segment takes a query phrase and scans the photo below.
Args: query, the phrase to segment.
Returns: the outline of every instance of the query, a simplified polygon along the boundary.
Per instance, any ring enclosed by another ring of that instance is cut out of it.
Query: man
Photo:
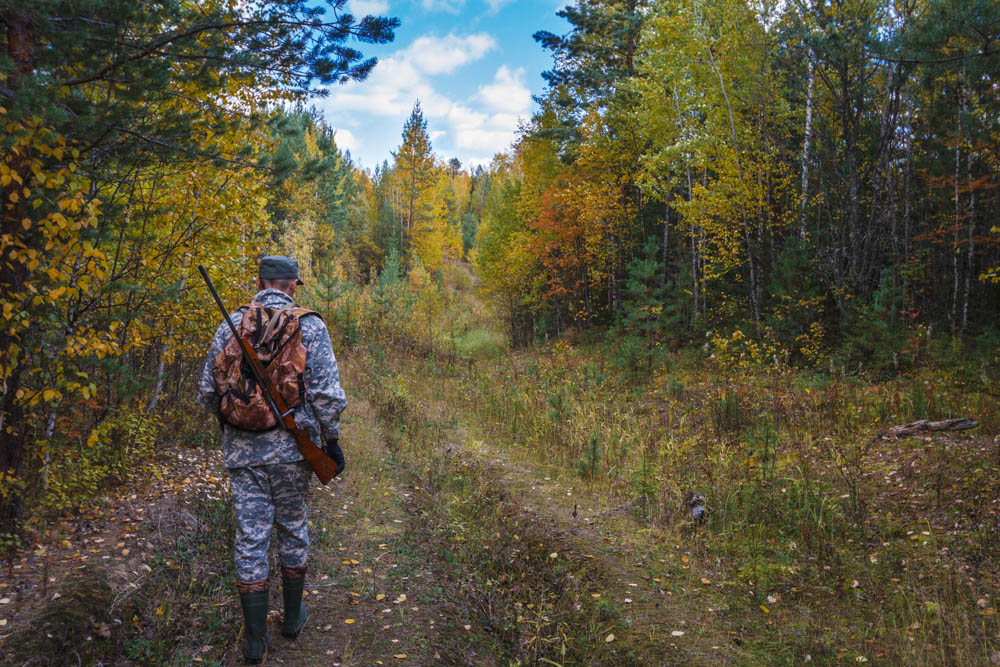
[[[226,422],[221,413],[221,399],[212,373],[233,333],[224,321],[213,338],[199,384],[199,403],[219,417],[223,427],[224,462],[228,470],[237,523],[235,559],[237,582],[245,626],[244,660],[249,664],[260,664],[270,644],[266,626],[269,584],[267,555],[272,524],[277,528],[284,605],[283,636],[295,639],[307,618],[302,598],[309,543],[306,500],[312,470],[304,460],[292,435],[281,427],[263,431],[241,430]],[[312,312],[298,318],[306,360],[301,378],[302,402],[294,411],[295,423],[316,443],[326,443],[327,453],[338,452],[339,416],[346,406],[346,397],[339,381],[338,368],[326,327],[321,318]],[[260,291],[252,299],[274,312],[294,308],[293,295],[300,284],[296,260],[282,256],[266,256],[260,261],[257,285]],[[238,330],[246,307],[230,316]]]

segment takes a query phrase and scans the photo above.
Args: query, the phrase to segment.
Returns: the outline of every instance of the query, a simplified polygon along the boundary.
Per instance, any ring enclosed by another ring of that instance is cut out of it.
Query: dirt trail
[[[408,468],[395,459],[387,444],[389,440],[367,401],[352,396],[351,410],[344,415],[343,430],[349,469],[344,477],[323,488],[316,480],[310,496],[311,564],[305,599],[310,619],[299,638],[293,642],[280,637],[281,599],[276,577],[272,577],[271,634],[273,645],[268,662],[295,665],[360,665],[501,664],[481,647],[486,643],[469,632],[470,620],[459,601],[449,599],[440,583],[442,564],[413,540],[422,531],[420,514],[413,512],[413,499],[418,490],[408,485]],[[235,642],[226,664],[240,664]]]
[[[271,665],[506,665],[520,659],[530,664],[538,646],[558,635],[591,659],[588,664],[725,664],[735,661],[718,613],[712,613],[712,587],[697,584],[693,559],[676,554],[671,562],[649,543],[660,538],[629,514],[591,506],[570,483],[512,463],[503,452],[471,436],[456,420],[441,433],[440,451],[406,448],[407,435],[385,425],[369,402],[355,396],[343,426],[350,470],[326,488],[315,482],[310,498],[312,551],[306,601],[310,620],[295,643],[280,637],[281,591],[272,566]],[[87,562],[86,555],[112,568],[102,586],[116,610],[108,619],[84,617],[77,640],[88,646],[101,644],[104,664],[130,665],[164,661],[240,665],[238,604],[231,588],[231,518],[223,470],[216,452],[185,451],[147,497],[150,508],[105,512],[108,523],[85,538],[70,537],[58,559],[67,572]],[[474,550],[464,536],[491,534],[500,519],[514,532]],[[474,518],[455,517],[455,507],[474,505],[487,501],[478,534]],[[44,582],[34,555],[18,567],[33,581]],[[483,483],[452,492],[447,483],[475,476]],[[427,418],[441,425],[450,407],[441,400]],[[33,613],[26,607],[14,625],[26,628]],[[487,590],[492,579],[512,590]],[[31,657],[38,664],[63,664],[40,656]],[[532,623],[551,632],[530,632]],[[17,581],[10,579],[5,594],[13,591]]]
[[[591,507],[565,481],[549,479],[536,470],[513,464],[503,452],[471,436],[460,424],[445,430],[439,451],[422,453],[435,461],[397,459],[392,452],[398,435],[387,430],[369,403],[357,398],[343,424],[347,441],[354,443],[355,475],[313,494],[314,569],[309,584],[310,629],[293,645],[275,635],[275,660],[296,664],[505,664],[525,651],[496,617],[482,606],[491,593],[475,589],[488,566],[451,556],[447,542],[466,538],[433,528],[430,523],[446,524],[450,491],[421,488],[421,478],[458,476],[475,466],[499,488],[496,513],[512,515],[518,532],[559,556],[567,571],[583,577],[584,602],[600,605],[598,616],[608,623],[578,629],[599,645],[611,635],[622,656],[597,664],[730,664],[736,661],[721,589],[714,571],[661,541],[665,534],[654,532],[626,511]],[[443,400],[429,407],[428,419],[441,425],[451,407]],[[567,625],[587,622],[578,602],[579,619],[566,618]],[[504,550],[503,544],[483,544],[484,550]]]
[[[454,455],[458,457],[474,457],[491,471],[518,508],[521,517],[535,529],[543,532],[568,558],[586,564],[607,589],[600,595],[620,607],[628,630],[616,640],[630,643],[637,656],[657,655],[666,664],[734,664],[737,660],[724,618],[725,606],[719,584],[711,585],[719,573],[705,563],[700,570],[689,552],[675,542],[694,528],[685,524],[670,532],[641,522],[633,512],[634,502],[602,507],[573,480],[553,479],[528,464],[512,464],[507,454],[483,441],[469,437],[465,430]]]

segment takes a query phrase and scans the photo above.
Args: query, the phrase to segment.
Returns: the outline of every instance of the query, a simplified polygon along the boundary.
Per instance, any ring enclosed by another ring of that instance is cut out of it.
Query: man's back
[[[325,324],[319,316],[307,315],[300,319],[302,343],[307,352],[303,383],[304,394],[302,404],[295,409],[295,422],[317,443],[338,437],[340,413],[346,408],[346,396],[340,384],[339,371]],[[292,435],[280,427],[266,431],[247,431],[225,424],[223,442],[225,466],[230,468],[304,460]],[[233,335],[227,324],[223,322],[217,330],[210,347],[199,384],[199,402],[209,410],[218,412],[220,400],[211,371],[222,350]],[[277,289],[264,289],[252,299],[270,308],[279,308],[294,302],[290,296]],[[234,324],[238,327],[243,315],[242,309],[231,315]]]

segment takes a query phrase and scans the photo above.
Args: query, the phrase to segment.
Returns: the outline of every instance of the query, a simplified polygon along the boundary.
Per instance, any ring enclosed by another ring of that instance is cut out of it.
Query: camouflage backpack
[[[305,393],[303,375],[306,364],[306,350],[302,343],[300,321],[303,316],[319,314],[291,303],[276,310],[254,301],[240,309],[244,315],[237,329],[237,334],[253,346],[269,379],[281,394],[290,409],[301,405]],[[227,343],[216,360],[212,372],[216,390],[221,397],[221,414],[227,423],[243,430],[260,431],[273,429],[278,423],[264,390],[256,380],[250,367],[244,362],[239,342],[233,337]]]

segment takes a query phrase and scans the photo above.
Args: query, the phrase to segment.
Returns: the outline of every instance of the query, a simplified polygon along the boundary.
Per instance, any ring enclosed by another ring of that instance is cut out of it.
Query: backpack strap
[[[321,314],[317,311],[302,307],[296,307],[293,313],[296,317],[300,318],[304,317],[308,315],[314,315],[322,320],[323,318]]]
[[[260,340],[263,341],[269,340],[275,329],[279,321],[281,315],[285,312],[298,310],[297,306],[293,302],[284,305],[276,312],[271,316],[269,321]]]

